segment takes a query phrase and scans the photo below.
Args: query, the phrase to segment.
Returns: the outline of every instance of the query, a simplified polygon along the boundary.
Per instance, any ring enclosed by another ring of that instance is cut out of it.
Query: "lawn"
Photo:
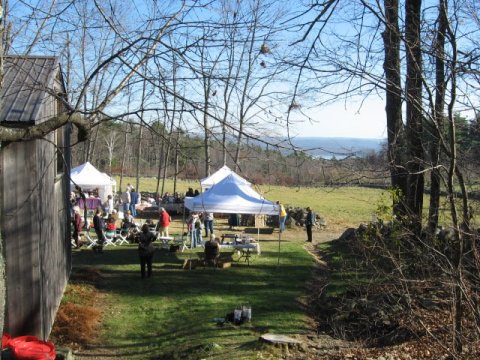
[[[260,234],[261,255],[255,255],[249,267],[244,261],[234,262],[231,268],[217,269],[200,267],[193,270],[182,270],[182,264],[186,258],[197,258],[197,252],[203,249],[172,253],[166,250],[157,250],[154,260],[154,273],[151,279],[141,279],[136,245],[126,245],[105,248],[103,255],[84,248],[73,251],[74,273],[86,268],[101,272],[102,280],[96,283],[98,308],[102,310],[100,332],[94,336],[93,349],[79,349],[76,354],[77,359],[91,358],[93,354],[104,354],[105,358],[144,359],[237,359],[278,358],[281,348],[263,346],[258,340],[261,334],[268,332],[298,337],[315,331],[314,326],[306,311],[307,282],[311,279],[314,259],[304,247],[305,233],[302,228],[290,228],[283,234],[279,252],[279,234],[276,229],[272,235]],[[381,191],[346,187],[338,188],[293,188],[266,186],[256,189],[271,201],[279,200],[287,206],[300,207],[310,206],[327,221],[327,227],[320,232],[339,234],[345,229],[370,220],[381,197]],[[213,319],[222,318],[240,305],[249,305],[252,309],[252,321],[241,325],[226,324],[218,325]],[[177,217],[172,225],[170,233],[178,237],[185,231],[182,217]],[[88,305],[95,301],[77,296],[65,296],[64,302]],[[154,191],[156,183],[154,179],[141,179],[140,191]],[[216,235],[229,232],[225,219],[216,219]],[[199,188],[198,183],[178,182],[177,191],[184,192],[188,187]],[[70,281],[69,289],[86,286],[79,279]],[[164,191],[173,192],[173,183],[168,181]],[[135,183],[133,178],[124,178],[124,183]],[[313,239],[321,236],[317,231]]]
[[[96,281],[94,290],[78,276],[74,276],[67,289],[63,302],[89,307],[94,306],[101,310],[99,329],[90,339],[87,346],[76,347],[76,359],[219,359],[276,359],[286,355],[282,348],[266,346],[258,341],[260,335],[268,332],[301,338],[315,333],[315,326],[305,307],[309,293],[308,284],[312,278],[314,260],[305,246],[305,234],[302,228],[293,227],[283,233],[279,251],[279,234],[276,229],[272,235],[260,234],[261,255],[255,255],[249,265],[243,261],[233,262],[232,267],[224,269],[202,268],[183,270],[182,265],[186,259],[196,258],[201,249],[172,252],[158,249],[155,254],[153,277],[141,280],[136,245],[126,245],[105,248],[103,255],[84,248],[73,251],[73,273],[95,271],[101,273],[101,281]],[[357,227],[359,223],[370,221],[381,203],[388,204],[389,200],[381,190],[349,187],[333,188],[293,188],[266,186],[256,189],[271,201],[279,200],[288,207],[311,207],[327,221],[327,227],[314,233],[314,240],[331,240],[349,227]],[[364,273],[358,268],[342,268],[346,260],[341,255],[349,256],[347,249],[332,248],[330,244],[323,244],[319,247],[338,267],[324,290],[331,296],[342,294],[347,286],[365,281]],[[252,310],[252,321],[239,325],[228,323],[220,325],[214,320],[221,319],[240,305],[249,305]],[[178,237],[186,230],[181,216],[174,219],[170,233]],[[226,219],[216,219],[216,236],[229,232]],[[143,178],[139,190],[154,191],[156,181]],[[176,188],[183,193],[188,187],[199,188],[199,183],[179,182]],[[167,182],[165,191],[173,192],[173,183]],[[124,183],[134,183],[133,178],[125,178]]]
[[[86,249],[74,250],[73,255],[74,268],[93,267],[101,272],[103,278],[100,285],[104,308],[102,317],[103,329],[98,338],[112,349],[118,358],[139,359],[223,359],[227,358],[244,359],[256,358],[258,351],[279,351],[275,348],[264,350],[257,340],[260,334],[267,332],[289,335],[305,334],[312,330],[310,321],[302,307],[303,299],[306,292],[305,284],[310,277],[313,260],[303,246],[303,240],[285,240],[281,242],[281,251],[278,253],[278,231],[270,235],[261,235],[261,255],[255,255],[249,265],[243,261],[233,263],[232,268],[218,269],[201,267],[191,270],[183,270],[181,266],[187,257],[197,258],[195,250],[173,253],[166,250],[156,250],[153,277],[141,280],[136,245],[128,245],[106,248],[103,254],[98,254]],[[221,326],[215,322],[214,318],[222,318],[240,305],[249,305],[252,309],[252,321],[241,325],[226,324]],[[180,230],[181,225],[178,219],[174,230]],[[297,232],[291,229],[289,239]],[[83,358],[80,350],[76,358]]]
[[[285,206],[300,207],[305,207],[309,206],[318,214],[324,217],[327,221],[329,230],[336,231],[341,231],[348,227],[354,227],[363,222],[369,222],[385,192],[381,190],[376,189],[353,187],[300,187],[302,188],[278,186],[265,185],[263,186],[254,186],[255,190],[261,194],[267,199],[273,201],[280,200]],[[140,191],[149,191],[154,192],[156,187],[156,178],[141,178],[139,186]],[[200,190],[200,183],[197,181],[177,181],[177,191],[181,193],[186,192],[189,187]],[[164,191],[172,193],[174,188],[172,179],[167,179]],[[124,177],[122,183],[125,187],[127,183],[135,184],[135,179],[130,177]],[[119,177],[116,177],[117,184],[119,184]]]

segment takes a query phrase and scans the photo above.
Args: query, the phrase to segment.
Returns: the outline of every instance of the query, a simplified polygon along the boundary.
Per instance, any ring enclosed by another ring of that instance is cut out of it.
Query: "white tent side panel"
[[[207,191],[196,197],[188,198],[185,199],[185,205],[190,211],[203,212],[224,213],[278,215],[279,210],[277,205],[270,201],[265,199],[247,184],[241,183],[233,175],[228,175],[225,179],[220,182]]]
[[[98,188],[99,196],[102,201],[106,201],[108,195],[113,195],[116,185],[116,181],[105,174],[99,171],[91,164],[88,162],[72,169],[70,176],[72,181],[71,186],[72,190],[74,189],[76,184],[84,190],[88,191],[93,190]]]

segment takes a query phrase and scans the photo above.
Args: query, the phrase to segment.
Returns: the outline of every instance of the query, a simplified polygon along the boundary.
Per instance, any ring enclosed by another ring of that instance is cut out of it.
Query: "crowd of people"
[[[137,212],[137,206],[141,201],[141,194],[129,184],[116,200],[110,193],[104,203],[96,209],[92,221],[92,227],[97,236],[96,245],[92,248],[96,252],[102,253],[106,241],[105,232],[117,232],[117,223],[121,219],[121,230],[137,229],[135,240],[138,244],[141,278],[152,276],[152,265],[155,248],[152,243],[156,240],[157,236],[164,237],[169,237],[169,230],[172,220],[171,216],[161,204],[183,202],[183,197],[176,193],[171,195],[167,192],[162,196],[157,197],[156,202],[159,206],[158,219],[156,226],[150,218],[139,228],[136,222]],[[187,232],[191,241],[191,249],[202,245],[209,254],[209,259],[218,255],[219,244],[214,235],[214,228],[215,218],[213,212],[191,212],[186,220]],[[89,229],[90,224],[83,219],[78,200],[82,199],[85,207],[85,199],[94,194],[84,193],[78,187],[76,193],[72,193],[72,218],[73,232],[72,237],[77,248],[81,246],[80,235],[82,229]],[[307,207],[305,226],[308,242],[313,242],[312,229],[316,222],[316,216],[310,207]],[[288,214],[283,204],[277,201],[279,208],[279,231],[284,233]],[[230,214],[228,220],[229,228],[233,230],[242,223],[238,214]],[[199,196],[199,191],[189,188],[184,197]],[[203,241],[204,237],[207,241]]]

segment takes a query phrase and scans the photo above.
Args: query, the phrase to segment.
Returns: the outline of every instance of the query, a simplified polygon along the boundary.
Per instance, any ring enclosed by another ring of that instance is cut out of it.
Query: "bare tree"
[[[108,160],[109,172],[111,175],[112,171],[112,162],[114,155],[115,150],[117,150],[116,147],[118,143],[119,137],[120,137],[118,132],[117,131],[112,129],[113,130],[104,135],[104,141],[107,148],[108,154]]]
[[[161,14],[159,8],[154,4],[155,12],[150,19],[143,19],[137,23],[139,32],[124,28],[116,23],[115,7],[110,7],[111,14],[104,16],[105,10],[95,4],[104,29],[109,29],[112,41],[107,47],[110,52],[92,60],[93,66],[82,76],[80,81],[72,81],[69,85],[77,90],[70,98],[74,106],[69,106],[66,114],[48,120],[37,125],[19,128],[0,126],[0,142],[15,142],[41,138],[68,123],[78,126],[78,139],[83,142],[90,134],[91,129],[107,119],[105,112],[109,110],[113,102],[133,79],[138,76],[138,70],[147,62],[166,34],[179,24],[178,19],[185,15],[191,9],[182,2],[169,8],[169,12]],[[76,2],[52,2],[50,6],[44,7],[41,1],[37,5],[24,4],[28,10],[9,15],[18,27],[12,30],[11,51],[23,53],[39,51],[48,52],[49,47],[55,51],[59,48],[58,44],[65,44],[65,38],[58,42],[60,35],[68,33],[74,34],[76,30],[75,20],[81,20],[83,12],[77,12]],[[106,83],[105,90],[92,104],[85,106],[88,99],[87,95],[97,79]],[[1,23],[0,21],[0,39],[4,37],[4,2],[0,1]],[[0,289],[4,290],[3,259],[0,268]],[[150,20],[157,22],[145,31],[144,23]],[[4,53],[4,46],[2,46],[0,56],[0,69],[2,69]],[[4,312],[4,296],[0,297],[2,320]],[[0,70],[0,85],[3,79],[3,70]],[[99,30],[91,28],[90,35]]]

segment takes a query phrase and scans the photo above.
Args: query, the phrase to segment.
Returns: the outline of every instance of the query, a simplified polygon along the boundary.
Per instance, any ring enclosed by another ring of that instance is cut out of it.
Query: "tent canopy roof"
[[[251,183],[231,170],[228,166],[224,165],[224,166],[208,177],[201,179],[200,182],[202,189],[210,188],[214,185],[217,184],[225,178],[230,175],[233,175],[238,182],[243,184],[250,185],[251,185]]]
[[[94,167],[91,163],[87,162],[72,169],[71,170],[71,178],[73,182],[81,187],[92,187],[107,186],[116,185],[116,181],[106,174],[101,172]]]
[[[248,182],[242,182],[232,173],[213,186],[207,191],[198,196],[185,199],[185,205],[189,210],[199,212],[227,213],[246,214],[257,214],[278,215],[278,206],[274,203],[264,198],[253,189]]]

